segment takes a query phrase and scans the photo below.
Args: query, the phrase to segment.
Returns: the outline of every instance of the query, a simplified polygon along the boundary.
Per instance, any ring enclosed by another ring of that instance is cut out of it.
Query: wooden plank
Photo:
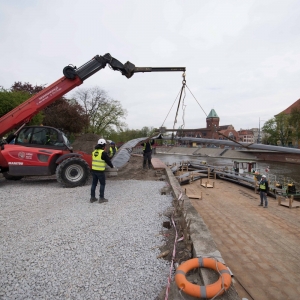
[[[195,195],[189,194],[187,194],[188,198],[193,199],[200,199],[198,200],[202,199],[202,196]]]
[[[208,183],[202,183],[201,186],[208,188],[213,188],[213,185],[212,185]]]
[[[200,179],[200,186],[202,186],[206,188],[213,188],[215,183],[213,181],[212,186],[209,182],[209,180],[205,182],[202,181],[202,179]]]
[[[300,203],[295,203],[295,201],[291,203],[291,207],[288,201],[284,201],[286,202],[281,202],[280,205],[283,206],[287,207],[292,208],[300,207]]]
[[[296,201],[294,201],[294,199],[293,195],[289,198],[288,198],[281,196],[277,195],[278,205],[287,206],[285,207],[293,208],[300,207],[300,202]]]
[[[202,191],[197,190],[190,186],[187,187],[189,188],[185,188],[185,192],[187,196],[191,199],[202,199]]]
[[[190,198],[192,198],[196,199],[200,198],[199,193],[195,192],[197,191],[191,190],[190,191],[186,191],[186,195]]]

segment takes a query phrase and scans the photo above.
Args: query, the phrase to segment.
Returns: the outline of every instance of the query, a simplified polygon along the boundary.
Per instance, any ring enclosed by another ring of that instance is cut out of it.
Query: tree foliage
[[[74,93],[73,98],[79,103],[83,106],[84,112],[86,116],[89,120],[89,125],[84,129],[85,133],[92,133],[99,134],[105,136],[109,135],[116,130],[117,131],[123,130],[127,125],[122,120],[127,116],[127,111],[123,109],[121,104],[119,101],[111,99],[106,92],[98,87],[94,87],[92,88],[84,89],[80,89]]]
[[[14,92],[25,92],[32,96],[36,94],[45,88],[45,85],[36,85],[34,86],[27,82],[23,83],[21,82],[16,82],[11,86],[10,90]]]
[[[127,128],[123,130],[117,131],[114,130],[107,135],[107,139],[113,140],[114,142],[118,143],[122,142],[123,143],[128,141],[131,140],[143,137],[148,137],[152,135],[154,131],[154,129],[155,128],[146,126],[141,129],[131,129]]]
[[[6,90],[2,88],[0,91],[0,117],[1,117],[8,113],[16,107],[21,104],[29,98],[30,98],[30,94],[28,92],[20,91],[16,91]],[[42,113],[40,113],[35,116],[32,119],[29,124],[32,125],[36,125],[41,123],[43,118],[43,117]]]
[[[262,130],[264,133],[265,134],[263,140],[261,141],[265,144],[277,145],[277,139],[278,141],[277,132],[276,122],[275,118],[272,118],[265,122],[263,128],[262,126]]]
[[[292,137],[292,131],[290,126],[291,124],[290,119],[290,115],[284,114],[280,114],[276,116],[275,116],[279,138],[279,140],[282,146],[288,146],[291,141]]]
[[[25,101],[27,99],[28,95],[24,93],[18,92],[12,92],[8,90],[1,88],[0,93],[0,117],[1,117],[13,109],[18,105]]]
[[[60,98],[44,109],[44,115],[43,124],[47,126],[51,126],[59,129],[66,133],[70,134],[75,133],[81,133],[83,129],[87,126],[88,122],[88,118],[86,116],[82,107],[74,100],[69,100],[64,98]]]
[[[55,101],[38,114],[31,120],[30,124],[42,124],[55,127],[69,134],[74,133],[90,132],[105,135],[107,135],[116,130],[120,131],[127,126],[122,120],[127,114],[126,110],[122,108],[121,103],[108,97],[106,92],[97,87],[96,88],[80,90],[76,93],[76,98],[70,100],[63,97]],[[0,116],[4,115],[46,87],[43,85],[33,85],[27,82],[15,82],[9,90],[0,89],[0,100],[2,100],[0,104]]]
[[[281,114],[277,115],[273,118],[267,121],[264,125],[262,129],[267,135],[266,139],[266,143],[275,145],[279,144],[282,146],[288,146],[290,143],[292,138],[291,119],[290,115],[281,113]]]

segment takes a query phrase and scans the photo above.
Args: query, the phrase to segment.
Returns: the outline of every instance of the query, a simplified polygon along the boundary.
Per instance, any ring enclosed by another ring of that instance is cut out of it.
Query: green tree
[[[264,127],[263,125],[262,130],[264,132],[265,136],[262,142],[268,144],[277,145],[278,135],[277,129],[276,122],[275,118],[272,118],[264,123]]]
[[[292,130],[290,124],[290,115],[284,114],[282,113],[276,116],[275,116],[279,138],[280,144],[283,146],[288,146],[291,141],[292,135]]]
[[[36,85],[34,86],[27,82],[24,83],[20,82],[16,82],[11,86],[10,90],[16,92],[25,92],[32,96],[36,94],[45,88],[45,85]]]
[[[71,100],[63,98],[60,98],[44,109],[44,114],[43,125],[50,126],[57,128],[69,135],[78,133],[82,133],[84,128],[88,125],[88,120],[81,105],[78,104],[76,100]]]
[[[102,135],[107,136],[114,132],[114,130],[119,131],[125,128],[127,124],[122,121],[127,115],[127,111],[124,109],[119,101],[111,99],[106,92],[98,87],[92,87],[94,88],[80,89],[74,93],[73,97],[78,103],[82,105],[85,113],[89,120],[89,125],[83,130],[87,133],[93,133]]]
[[[290,124],[290,116],[286,114],[280,114],[278,115],[277,115],[273,118],[267,121],[262,128],[262,130],[266,135],[265,139],[264,140],[265,143],[270,144],[277,145],[279,141],[282,146],[287,146],[291,140],[292,136],[292,132]]]
[[[127,128],[117,131],[113,130],[110,134],[106,136],[108,140],[109,139],[112,140],[117,143],[122,142],[126,142],[130,140],[136,139],[138,138],[151,136],[154,132],[154,131],[153,127],[146,127],[146,126],[141,129],[131,129]]]
[[[1,117],[13,110],[16,107],[21,104],[29,98],[30,98],[30,94],[28,92],[18,91],[14,91],[6,90],[2,88],[0,91],[0,117]],[[29,124],[32,125],[36,125],[41,123],[43,118],[43,116],[41,112],[33,117]]]
[[[147,137],[153,135],[154,131],[154,129],[155,128],[151,127],[144,126],[141,130],[140,134],[142,135],[139,137]]]
[[[1,88],[0,91],[0,117],[1,117],[7,113],[12,110],[18,105],[25,101],[28,96],[26,94],[18,92],[13,93],[3,88]]]

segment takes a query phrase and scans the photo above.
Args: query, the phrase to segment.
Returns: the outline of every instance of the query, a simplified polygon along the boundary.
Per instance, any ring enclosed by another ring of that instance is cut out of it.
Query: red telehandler
[[[91,155],[84,152],[73,152],[72,148],[66,136],[59,130],[55,128],[46,126],[25,126],[31,119],[35,115],[40,111],[65,94],[81,84],[88,78],[98,71],[104,68],[108,64],[113,70],[117,70],[130,79],[134,73],[143,72],[180,71],[185,71],[185,67],[165,68],[135,67],[135,65],[129,62],[122,64],[108,53],[103,56],[98,55],[80,67],[78,68],[72,65],[66,66],[63,71],[64,76],[5,115],[0,118],[0,171],[6,179],[18,180],[25,176],[47,176],[56,174],[57,180],[63,187],[75,187],[85,185],[89,177],[91,164]],[[3,140],[3,136],[16,128],[18,128],[15,132]],[[14,140],[13,144],[10,143]]]

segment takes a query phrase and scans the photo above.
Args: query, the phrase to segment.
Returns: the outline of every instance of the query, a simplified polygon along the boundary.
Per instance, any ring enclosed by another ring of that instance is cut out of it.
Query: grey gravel
[[[167,183],[156,181],[107,181],[105,197],[109,199],[108,204],[89,203],[90,193],[90,185],[69,189],[62,188],[54,179],[27,179],[17,182],[0,179],[0,221],[1,225],[0,264],[0,299],[155,299],[167,283],[170,265],[166,260],[156,258],[160,254],[159,247],[163,244],[162,223],[167,219],[162,213],[171,206],[172,199],[171,195],[161,195],[160,191]]]

